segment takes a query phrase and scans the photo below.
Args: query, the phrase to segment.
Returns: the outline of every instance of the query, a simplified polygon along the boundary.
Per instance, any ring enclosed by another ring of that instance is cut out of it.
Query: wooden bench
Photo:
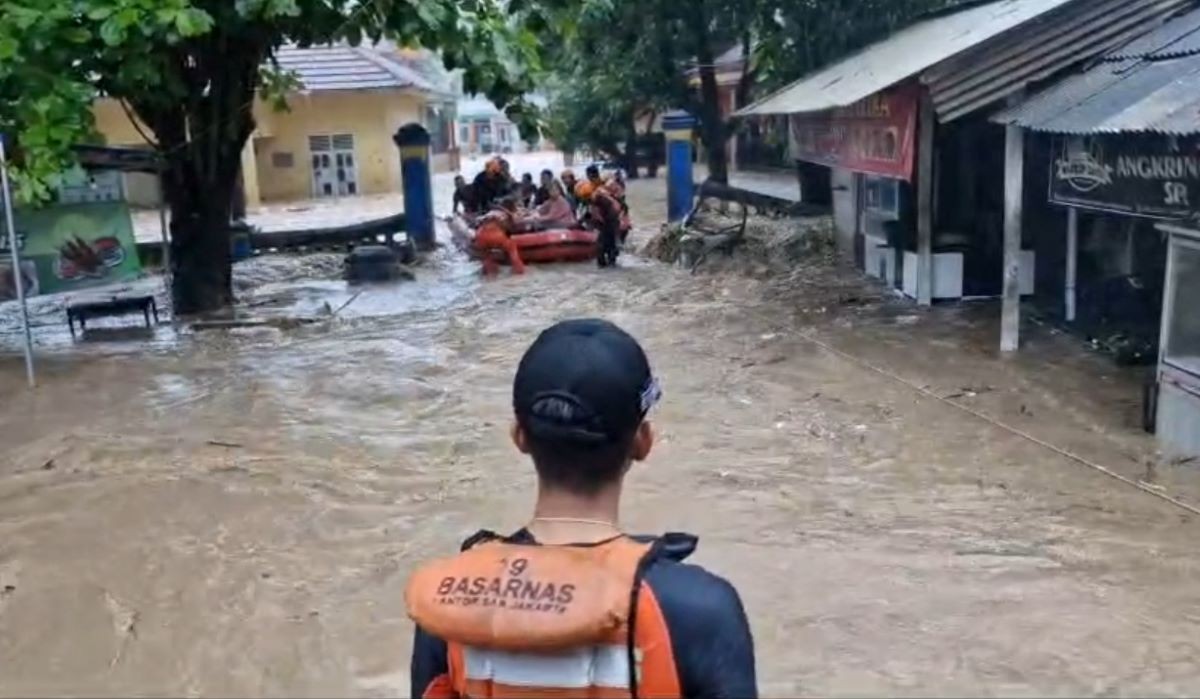
[[[79,323],[80,332],[86,331],[86,324],[88,320],[105,317],[112,317],[131,314],[139,312],[143,314],[147,328],[152,328],[151,319],[151,314],[155,325],[159,322],[156,303],[153,295],[141,296],[116,297],[106,300],[81,302],[67,306],[67,318],[71,334],[75,337],[75,322]]]
[[[810,216],[827,215],[832,212],[828,206],[799,202],[789,202],[760,193],[706,179],[697,190],[695,204],[684,220],[684,226],[702,237],[703,245],[690,263],[693,271],[714,251],[732,254],[734,248],[744,240],[748,218],[752,210],[759,215],[766,215],[776,218],[784,216]],[[707,212],[718,212],[728,217],[731,203],[740,209],[740,221],[726,225],[716,225],[702,221],[697,215]]]
[[[744,238],[750,210],[750,206],[739,200],[740,191],[727,185],[707,180],[698,189],[694,206],[685,218],[683,224],[688,230],[703,235],[703,247],[691,261],[690,267],[694,270],[715,250],[731,255],[734,249]],[[727,225],[718,225],[704,221],[699,215],[708,212],[718,212],[726,215],[729,202],[738,204],[741,211],[740,221]]]

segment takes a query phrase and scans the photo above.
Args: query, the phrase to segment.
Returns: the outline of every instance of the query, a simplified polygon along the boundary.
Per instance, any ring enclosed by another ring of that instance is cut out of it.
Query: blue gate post
[[[393,138],[400,152],[402,183],[404,199],[405,229],[409,238],[418,250],[429,250],[435,247],[435,235],[430,161],[430,135],[420,124],[411,123],[399,128]]]
[[[682,221],[691,210],[694,190],[693,157],[692,137],[696,119],[685,111],[677,110],[667,113],[663,118],[662,125],[667,143],[668,222]]]

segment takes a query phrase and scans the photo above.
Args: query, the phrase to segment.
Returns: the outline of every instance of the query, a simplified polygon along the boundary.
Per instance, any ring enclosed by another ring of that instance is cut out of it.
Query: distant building
[[[523,141],[516,125],[484,95],[460,96],[457,105],[456,129],[457,141],[462,152],[474,156],[496,153],[524,152],[543,149],[549,146],[540,137],[532,144]],[[540,106],[545,106],[545,99],[537,95],[531,95],[527,99]]]
[[[260,100],[253,106],[257,126],[242,156],[243,189],[249,208],[265,202],[397,192],[401,189],[399,156],[391,137],[401,125],[417,121],[431,131],[434,171],[451,169],[455,99],[451,85],[437,83],[438,73],[429,64],[432,55],[381,44],[375,47],[338,45],[303,48],[285,45],[275,54],[281,66],[296,73],[302,88],[288,96],[289,111],[277,112]],[[147,147],[144,139],[118,102],[99,98],[93,106],[97,128],[109,145]],[[156,181],[150,176],[129,174],[125,187],[133,204],[154,205],[159,201]]]

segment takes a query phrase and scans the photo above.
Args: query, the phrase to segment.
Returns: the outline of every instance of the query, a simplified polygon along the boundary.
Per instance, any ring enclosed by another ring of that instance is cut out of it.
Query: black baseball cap
[[[560,322],[542,332],[526,352],[518,366],[513,389],[514,410],[521,425],[534,439],[582,446],[611,444],[629,437],[641,423],[650,409],[661,397],[659,385],[653,376],[646,354],[635,339],[613,323],[599,319],[577,319]]]

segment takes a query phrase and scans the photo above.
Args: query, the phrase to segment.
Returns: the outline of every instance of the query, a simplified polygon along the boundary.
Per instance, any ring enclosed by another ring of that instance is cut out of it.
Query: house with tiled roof
[[[295,77],[296,88],[287,95],[288,110],[278,112],[261,99],[255,106],[256,129],[243,154],[243,182],[248,208],[264,202],[399,192],[401,188],[399,156],[391,137],[402,124],[422,123],[433,135],[433,167],[436,172],[450,169],[455,98],[426,63],[437,57],[382,44],[375,46],[338,44],[312,47],[283,46],[275,54],[278,67]],[[118,103],[102,98],[94,105],[97,128],[109,145],[145,146],[144,138]],[[155,181],[128,183],[127,192],[134,203],[155,204],[157,196]]]

